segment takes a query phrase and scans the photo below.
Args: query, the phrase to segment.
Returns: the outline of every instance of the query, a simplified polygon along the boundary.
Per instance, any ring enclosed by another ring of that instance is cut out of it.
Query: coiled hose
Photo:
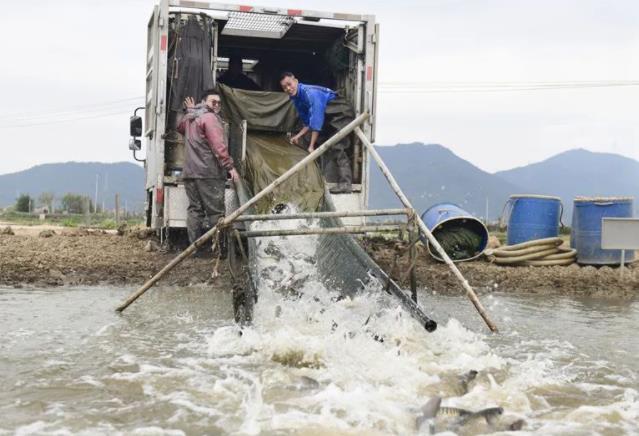
[[[538,266],[569,265],[575,262],[577,253],[575,249],[561,247],[563,240],[558,237],[553,237],[528,241],[523,243],[486,250],[485,253],[490,262],[502,265],[508,265],[517,266],[521,265],[528,266]]]

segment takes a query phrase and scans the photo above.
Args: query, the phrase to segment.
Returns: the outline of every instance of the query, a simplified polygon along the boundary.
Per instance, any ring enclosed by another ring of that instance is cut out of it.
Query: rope
[[[558,237],[527,241],[523,243],[486,250],[485,254],[488,258],[490,262],[500,265],[521,266],[547,266],[560,265],[564,266],[569,265],[575,262],[577,252],[573,249],[561,247],[563,240]]]

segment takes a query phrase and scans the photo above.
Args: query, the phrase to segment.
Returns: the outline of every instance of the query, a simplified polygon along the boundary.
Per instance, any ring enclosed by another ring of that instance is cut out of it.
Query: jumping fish
[[[525,424],[524,420],[520,419],[508,424],[503,424],[499,421],[499,417],[504,413],[504,409],[500,407],[492,407],[480,410],[475,412],[455,407],[441,407],[442,397],[435,396],[428,401],[421,409],[419,414],[416,419],[416,428],[421,432],[427,429],[432,433],[443,431],[456,431],[466,425],[470,424],[479,420],[483,420],[489,427],[491,431],[514,431],[521,430]]]
[[[458,379],[459,383],[459,389],[462,395],[468,394],[469,390],[469,386],[471,382],[475,380],[479,372],[475,370],[471,370],[466,373],[461,375]]]

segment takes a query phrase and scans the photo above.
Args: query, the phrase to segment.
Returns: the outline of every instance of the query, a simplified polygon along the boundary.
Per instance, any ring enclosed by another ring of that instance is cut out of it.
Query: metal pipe
[[[332,146],[340,141],[369,118],[369,114],[364,112],[303,159],[289,169],[261,191],[255,195],[248,201],[237,209],[230,215],[226,217],[194,242],[162,269],[146,282],[124,302],[115,309],[120,313],[141,296],[168,272],[203,245],[215,234],[219,226],[226,227],[246,211],[288,179],[294,174],[327,151]]]
[[[239,231],[240,235],[244,237],[261,237],[284,236],[295,236],[321,234],[358,234],[372,232],[396,231],[406,227],[404,223],[394,224],[363,226],[350,226],[326,228],[287,229],[265,230]]]
[[[411,213],[410,209],[381,209],[379,210],[343,211],[327,212],[312,212],[292,214],[280,214],[258,215],[243,215],[234,220],[238,222],[251,221],[289,220],[292,219],[311,219],[352,217],[373,216],[400,215],[408,215]]]
[[[430,243],[435,249],[461,283],[471,301],[484,321],[492,332],[497,332],[497,327],[490,319],[474,291],[457,267],[453,262],[427,227],[419,215],[415,215],[415,219],[420,231],[425,235]],[[355,133],[364,144],[400,200],[405,207],[413,209],[412,205],[399,186],[397,182],[384,162],[373,146],[360,128],[355,128]]]

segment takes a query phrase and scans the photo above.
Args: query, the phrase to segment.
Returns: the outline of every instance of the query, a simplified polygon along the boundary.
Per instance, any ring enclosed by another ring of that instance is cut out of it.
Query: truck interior
[[[189,86],[179,82],[189,80],[186,76],[193,73],[193,65],[183,66],[185,49],[190,57],[199,59],[198,74],[202,71],[213,71],[214,83],[229,69],[229,63],[241,59],[243,74],[252,80],[261,91],[282,93],[278,80],[282,71],[292,71],[301,82],[325,86],[338,91],[355,108],[362,104],[364,92],[356,91],[358,84],[364,83],[363,70],[358,69],[358,57],[363,56],[362,27],[353,22],[344,23],[311,21],[298,17],[231,12],[218,16],[212,12],[172,11],[169,15],[167,102],[167,119],[165,139],[165,176],[179,178],[184,157],[184,141],[176,130],[182,111],[182,101]],[[360,147],[356,146],[349,153],[353,168],[353,185],[355,191],[362,180],[362,159]],[[230,125],[229,146],[234,157],[240,155],[242,133],[237,130],[242,126]],[[185,36],[187,31],[198,33],[201,42],[195,44]],[[193,86],[205,89],[212,88],[204,81]],[[191,45],[178,52],[180,43]]]

